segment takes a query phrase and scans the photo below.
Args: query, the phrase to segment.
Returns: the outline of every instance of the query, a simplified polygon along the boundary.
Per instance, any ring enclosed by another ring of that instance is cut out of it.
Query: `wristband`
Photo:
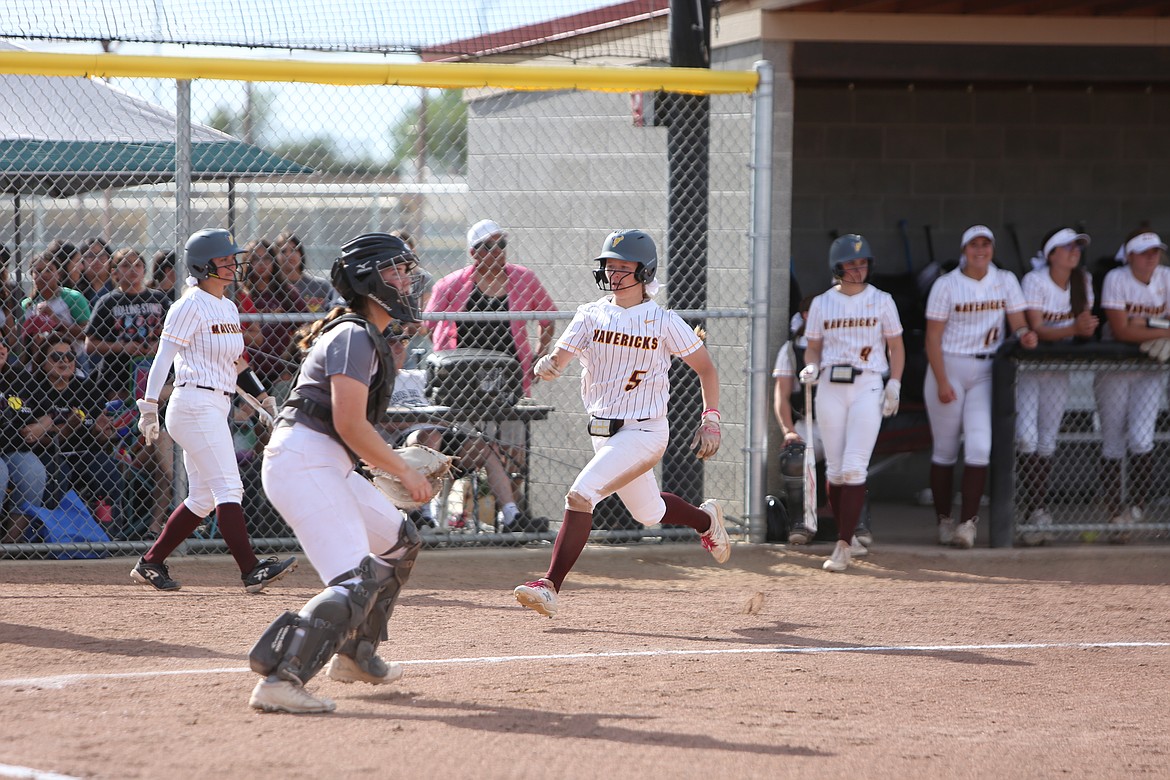
[[[1028,333],[1031,332],[1031,329],[1027,327],[1021,327],[1015,331],[1013,335],[1017,338],[1021,338]]]
[[[721,415],[718,409],[710,408],[703,411],[701,416],[705,417],[710,414],[714,414],[717,417],[721,419]]]

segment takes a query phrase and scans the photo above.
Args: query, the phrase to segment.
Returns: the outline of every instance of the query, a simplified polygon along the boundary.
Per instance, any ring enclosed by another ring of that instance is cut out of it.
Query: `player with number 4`
[[[883,418],[897,414],[905,358],[901,323],[892,297],[868,284],[874,261],[868,242],[858,234],[846,234],[834,240],[829,251],[829,266],[836,285],[812,301],[805,332],[808,342],[804,366],[798,377],[807,387],[819,383],[815,409],[825,453],[830,504],[838,525],[838,540],[831,555],[822,566],[827,571],[844,572],[853,558],[866,555],[868,551],[856,538],[855,532],[865,500],[868,467]],[[883,377],[888,371],[889,379],[883,384]]]

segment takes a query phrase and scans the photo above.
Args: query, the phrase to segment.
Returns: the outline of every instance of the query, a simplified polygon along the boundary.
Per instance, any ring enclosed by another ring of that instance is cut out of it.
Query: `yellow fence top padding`
[[[16,75],[161,78],[184,80],[207,79],[260,82],[296,82],[351,86],[388,85],[455,89],[486,87],[517,90],[579,90],[617,92],[662,90],[672,92],[699,94],[751,93],[759,80],[755,71],[720,71],[688,68],[611,67],[591,66],[542,66],[460,63],[384,63],[366,64],[328,63],[286,59],[243,59],[95,54],[91,55],[18,51],[0,53],[0,73]]]

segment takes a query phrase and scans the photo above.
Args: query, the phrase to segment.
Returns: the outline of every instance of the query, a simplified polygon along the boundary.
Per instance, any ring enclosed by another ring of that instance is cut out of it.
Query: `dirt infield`
[[[719,567],[696,545],[643,544],[622,548],[589,547],[562,594],[562,614],[552,621],[518,607],[509,590],[547,565],[548,548],[425,552],[399,608],[384,655],[409,662],[402,682],[384,689],[336,684],[320,676],[308,688],[337,700],[338,712],[319,716],[259,714],[246,706],[255,677],[246,670],[245,654],[260,631],[283,609],[298,607],[320,587],[308,564],[264,594],[245,596],[230,558],[176,558],[171,573],[185,585],[180,593],[158,594],[128,583],[130,561],[0,563],[0,765],[0,778],[28,768],[75,777],[135,778],[532,777],[630,778],[793,777],[1170,777],[1170,644],[1170,549],[1138,547],[952,551],[902,547],[880,550],[844,576],[820,571],[821,555],[738,545],[728,566]]]

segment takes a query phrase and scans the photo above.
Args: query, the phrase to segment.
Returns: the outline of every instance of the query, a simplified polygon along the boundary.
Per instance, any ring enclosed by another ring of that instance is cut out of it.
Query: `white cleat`
[[[711,525],[707,532],[701,534],[700,540],[704,548],[708,550],[719,564],[725,563],[729,560],[731,552],[730,545],[730,540],[724,524],[723,510],[719,502],[714,499],[707,499],[699,507],[711,517]]]
[[[854,535],[852,538],[849,549],[851,558],[865,557],[869,551],[861,542],[858,536]]]
[[[850,547],[841,543],[835,545],[832,555],[823,563],[823,569],[830,572],[843,572],[847,570],[851,561]]]
[[[557,593],[551,581],[545,578],[534,581],[528,582],[514,589],[515,597],[520,604],[545,616],[552,617],[558,612],[558,604]]]
[[[950,546],[954,544],[955,538],[956,523],[954,519],[950,517],[940,517],[938,524],[938,544],[945,546]]]
[[[978,517],[973,517],[962,522],[955,528],[953,545],[961,549],[969,549],[973,547],[976,539],[976,528]]]
[[[388,664],[376,655],[362,663],[347,655],[335,654],[326,668],[326,675],[332,680],[343,683],[363,682],[374,685],[385,684],[395,682],[403,676],[404,670],[402,665],[397,663]]]
[[[257,684],[251,695],[249,703],[252,708],[268,712],[283,712],[296,714],[313,713],[325,713],[334,711],[336,707],[334,701],[324,698],[318,699],[310,694],[301,686],[285,680],[270,680],[262,679]]]

